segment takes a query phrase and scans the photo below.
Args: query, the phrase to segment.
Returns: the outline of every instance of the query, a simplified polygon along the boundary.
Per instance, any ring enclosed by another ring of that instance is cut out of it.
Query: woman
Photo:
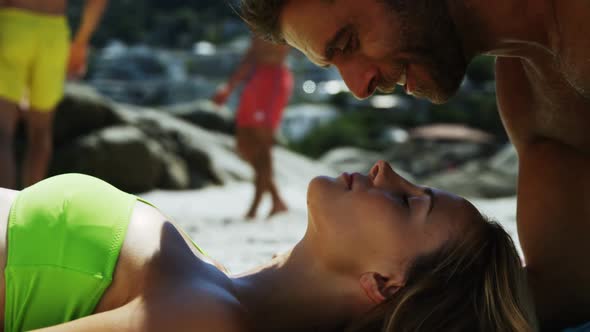
[[[401,178],[386,162],[377,162],[368,175],[346,173],[337,178],[317,177],[310,182],[308,190],[308,228],[302,240],[288,253],[244,275],[229,276],[210,262],[182,231],[169,222],[156,208],[101,181],[87,176],[71,174],[48,179],[19,193],[7,190],[1,192],[0,212],[8,224],[7,242],[2,248],[0,257],[7,258],[4,320],[5,332],[39,328],[43,331],[378,331],[528,331],[536,329],[523,270],[512,240],[501,227],[485,220],[469,202],[449,193],[412,184]]]

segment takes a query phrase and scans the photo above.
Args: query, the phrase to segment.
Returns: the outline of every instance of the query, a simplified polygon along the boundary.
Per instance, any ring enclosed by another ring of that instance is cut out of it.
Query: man
[[[520,242],[524,253],[528,275],[542,326],[550,331],[590,320],[590,262],[587,255],[590,251],[590,94],[590,1],[572,0],[366,0],[296,0],[276,1],[242,0],[243,17],[258,32],[267,38],[285,42],[301,50],[312,61],[321,66],[336,66],[353,94],[359,98],[369,97],[377,90],[389,92],[398,84],[404,87],[407,93],[442,104],[453,96],[459,87],[468,64],[475,55],[484,54],[496,57],[497,93],[501,116],[510,138],[517,150],[520,162],[517,217]]]
[[[16,188],[16,166],[13,148],[15,131],[21,114],[19,105],[24,100],[28,108],[22,115],[26,121],[27,139],[27,147],[22,169],[22,186],[27,187],[45,178],[52,153],[52,133],[54,110],[63,95],[63,85],[66,73],[73,78],[82,76],[85,72],[88,43],[99,21],[108,0],[87,0],[81,24],[72,42],[69,41],[70,34],[65,16],[67,0],[0,0],[0,187]]]
[[[223,105],[237,84],[246,81],[237,112],[236,123],[237,128],[236,137],[238,154],[253,167],[255,174],[255,192],[253,200],[246,214],[245,218],[250,220],[256,217],[258,207],[263,194],[267,192],[271,193],[272,205],[269,218],[279,213],[287,211],[287,206],[279,195],[277,187],[273,179],[272,160],[271,152],[274,141],[274,134],[280,124],[283,112],[292,92],[293,80],[291,72],[284,64],[290,47],[275,45],[258,38],[253,38],[250,47],[244,56],[240,64],[226,84],[219,89],[213,98],[214,102],[219,105]]]

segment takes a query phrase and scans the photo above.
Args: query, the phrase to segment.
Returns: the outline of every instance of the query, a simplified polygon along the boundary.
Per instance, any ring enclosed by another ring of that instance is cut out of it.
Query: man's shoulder
[[[531,119],[533,110],[530,107],[533,96],[532,88],[529,80],[525,73],[524,67],[520,58],[506,57],[498,57],[496,60],[496,90],[498,105],[505,127],[513,143],[518,148],[521,143],[527,140],[533,130]]]
[[[558,55],[561,69],[568,81],[577,92],[590,100],[590,63],[588,59],[590,56],[590,23],[590,1],[560,0],[555,2],[555,13],[558,37]]]

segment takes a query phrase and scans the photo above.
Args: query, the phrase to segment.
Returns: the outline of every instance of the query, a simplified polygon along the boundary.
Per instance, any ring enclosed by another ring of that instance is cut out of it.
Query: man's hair
[[[409,270],[407,277],[407,284],[386,301],[367,314],[363,319],[350,326],[346,331],[376,331],[393,332],[442,331],[465,332],[475,331],[488,332],[502,331],[509,332],[537,331],[538,327],[524,269],[512,239],[499,224],[481,217],[484,221],[479,220],[468,235],[457,241],[452,241],[435,252],[417,258]]]
[[[276,43],[285,43],[279,24],[280,14],[287,0],[240,0],[240,16],[249,26],[252,31],[261,38]]]

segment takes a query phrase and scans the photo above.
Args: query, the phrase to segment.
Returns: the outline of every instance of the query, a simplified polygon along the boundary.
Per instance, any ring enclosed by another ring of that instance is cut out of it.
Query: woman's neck
[[[330,272],[317,264],[317,260],[313,259],[312,252],[306,248],[302,240],[290,253],[275,258],[267,265],[232,280],[239,300],[245,307],[253,326],[253,330],[260,331],[316,331],[331,330],[350,319],[362,313],[366,303],[361,303],[363,298],[362,290],[358,286],[358,280],[342,277]]]
[[[457,32],[462,37],[465,54],[468,59],[479,54],[522,57],[532,52],[537,52],[541,50],[552,53],[556,50],[557,44],[556,24],[553,13],[553,0],[525,0],[521,1],[507,0],[495,0],[491,2],[487,0],[448,0],[449,11],[455,23]]]

